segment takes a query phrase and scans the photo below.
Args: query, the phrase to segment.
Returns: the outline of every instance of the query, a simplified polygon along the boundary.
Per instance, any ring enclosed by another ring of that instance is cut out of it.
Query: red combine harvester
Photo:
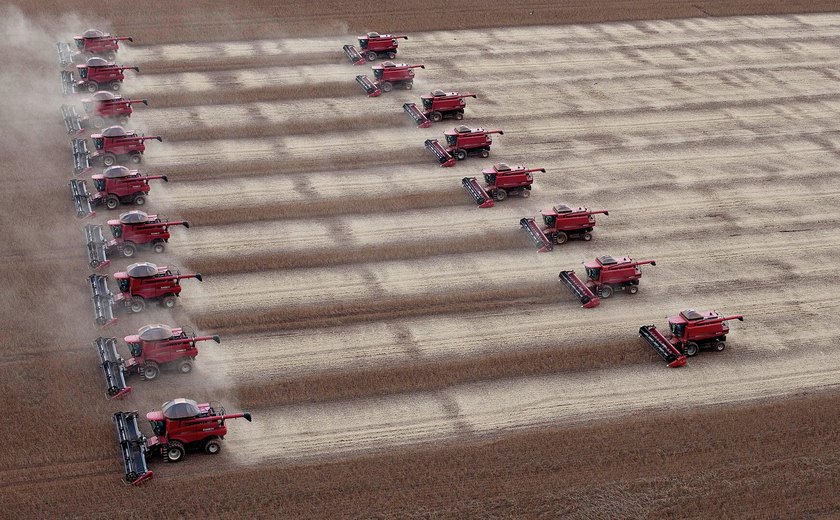
[[[640,335],[666,362],[668,367],[678,367],[686,364],[686,356],[691,357],[696,355],[700,349],[711,349],[719,352],[725,349],[726,336],[729,332],[729,325],[725,322],[736,319],[743,322],[743,315],[722,316],[716,311],[697,312],[691,309],[681,311],[677,316],[667,317],[670,331],[667,337],[657,330],[654,325],[642,326],[639,330]]]
[[[469,156],[479,156],[483,158],[489,157],[492,141],[491,134],[505,135],[502,129],[488,130],[481,128],[472,129],[463,125],[455,128],[451,131],[444,132],[447,145],[445,148],[438,140],[426,140],[424,144],[428,151],[436,157],[441,167],[449,167],[454,165],[456,161],[464,160]]]
[[[369,61],[373,61],[380,58],[386,58],[392,61],[396,56],[398,45],[398,39],[403,39],[407,40],[409,36],[403,35],[380,34],[376,32],[369,32],[364,36],[358,36],[359,51],[352,45],[344,45],[343,50],[350,61],[355,65],[365,64],[365,60]]]
[[[520,219],[520,225],[529,235],[539,248],[539,252],[551,251],[555,244],[560,245],[571,239],[581,239],[589,242],[592,238],[591,233],[596,223],[592,215],[599,214],[609,215],[608,210],[589,210],[583,207],[574,209],[564,204],[560,204],[549,210],[543,210],[541,214],[546,227],[541,230],[532,217]]]
[[[91,135],[96,151],[92,154],[88,151],[86,139],[72,139],[75,174],[81,174],[90,169],[93,164],[100,161],[105,166],[111,166],[120,162],[130,161],[131,163],[138,164],[142,161],[142,155],[146,148],[145,141],[153,139],[162,142],[162,136],[147,136],[130,133],[120,126],[112,126],[104,129],[101,133]]]
[[[132,204],[140,206],[144,205],[151,188],[149,181],[154,180],[161,180],[168,182],[167,176],[163,175],[143,176],[136,170],[131,170],[124,166],[116,165],[104,169],[102,174],[92,175],[92,179],[97,192],[91,195],[88,191],[86,181],[78,179],[71,180],[69,184],[77,215],[80,218],[94,215],[93,207],[103,203],[110,210],[116,209],[121,204]]]
[[[419,128],[426,128],[430,126],[432,122],[439,122],[446,118],[453,118],[457,120],[463,119],[464,113],[464,109],[466,105],[465,98],[469,97],[477,98],[476,94],[467,92],[465,93],[451,92],[447,93],[439,89],[432,92],[428,95],[421,96],[423,107],[422,111],[413,103],[407,103],[402,106],[404,110],[417,124]]]
[[[156,380],[162,369],[171,369],[183,374],[191,373],[194,361],[198,354],[197,342],[213,340],[218,344],[220,340],[219,335],[205,336],[197,336],[182,329],[160,324],[155,324],[141,327],[136,335],[126,336],[124,340],[132,357],[126,361],[118,354],[116,338],[108,338],[100,337],[95,340],[106,382],[106,392],[109,398],[119,399],[130,393],[132,388],[126,384],[126,375],[137,374],[146,380]]]
[[[182,274],[176,269],[147,262],[130,264],[125,272],[116,272],[113,277],[118,283],[119,294],[113,295],[108,287],[107,276],[94,274],[89,276],[89,282],[91,287],[96,323],[103,327],[116,321],[114,307],[125,308],[134,313],[143,312],[148,302],[157,302],[165,308],[173,308],[182,289],[180,280],[194,278],[202,282],[201,273],[189,274]]]
[[[120,66],[99,57],[93,57],[88,59],[85,64],[76,66],[80,79],[75,81],[72,71],[61,71],[62,92],[66,95],[82,91],[94,93],[104,87],[115,92],[120,90],[122,82],[125,78],[124,70],[134,70],[139,72],[139,67],[133,66]]]
[[[402,64],[398,64],[388,61],[378,65],[374,65],[372,68],[375,80],[371,81],[366,75],[356,75],[356,81],[370,97],[377,97],[383,92],[389,92],[395,88],[399,88],[409,90],[413,88],[414,68],[426,68],[421,64],[414,65]]]
[[[473,198],[480,208],[494,207],[494,201],[503,201],[510,195],[517,195],[525,198],[529,197],[533,178],[531,173],[539,171],[544,173],[545,169],[541,168],[529,169],[521,165],[512,167],[504,163],[499,163],[488,169],[483,169],[482,173],[486,184],[483,188],[475,177],[464,177],[461,184]]]
[[[133,112],[132,105],[141,103],[148,106],[148,100],[125,99],[108,91],[98,91],[91,98],[81,100],[86,114],[84,117],[79,115],[74,105],[62,105],[61,110],[68,133],[74,136],[80,134],[84,128],[103,128],[107,123],[123,125],[127,124]]]
[[[584,308],[594,308],[600,304],[600,299],[610,298],[616,291],[625,291],[632,295],[637,293],[642,272],[639,266],[648,264],[655,266],[656,262],[652,260],[634,261],[628,257],[615,258],[611,256],[602,256],[584,264],[587,276],[586,282],[581,281],[574,271],[561,271],[559,275],[560,280],[576,295]]]
[[[107,224],[111,231],[113,239],[109,241],[104,240],[103,226],[90,224],[84,227],[90,266],[95,269],[101,268],[111,264],[108,255],[116,253],[129,258],[134,256],[138,248],[152,249],[156,253],[163,253],[170,236],[169,227],[180,225],[189,228],[189,221],[169,221],[164,217],[156,215],[149,215],[141,211],[134,210],[121,214],[118,219],[108,220]]]
[[[252,417],[248,412],[229,414],[221,407],[215,407],[208,403],[199,404],[194,400],[179,398],[164,403],[159,411],[150,412],[146,415],[155,436],[146,438],[141,431],[137,422],[138,412],[118,412],[113,415],[125,471],[125,480],[129,483],[137,485],[153,477],[153,472],[148,469],[147,459],[158,454],[168,462],[180,462],[184,457],[187,450],[202,450],[208,454],[215,455],[221,451],[221,441],[229,431],[224,421],[240,418],[244,418],[251,423]]]
[[[70,45],[66,43],[58,43],[57,46],[60,66],[63,68],[75,62],[82,62],[93,56],[99,56],[112,61],[116,56],[119,49],[119,41],[126,41],[133,42],[132,37],[120,37],[102,32],[102,31],[94,29],[90,29],[79,35],[74,37],[74,42],[78,52],[73,56]]]

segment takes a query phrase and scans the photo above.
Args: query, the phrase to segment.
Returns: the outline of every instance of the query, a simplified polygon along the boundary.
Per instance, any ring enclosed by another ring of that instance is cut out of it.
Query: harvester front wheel
[[[365,54],[365,58],[369,61],[375,61],[378,57],[376,52],[372,51],[370,51]]]
[[[91,82],[86,83],[86,88],[89,93],[94,93],[98,91],[99,87],[97,83],[93,81],[89,81]]]
[[[720,352],[724,350],[726,345],[725,346],[725,342],[721,341],[717,342],[716,342],[714,346],[715,351]]]
[[[158,254],[164,253],[165,249],[165,243],[162,241],[158,241],[154,243],[153,247],[153,251]]]
[[[109,83],[109,87],[111,91],[116,92],[120,91],[121,87],[121,82],[118,80],[113,80]]]
[[[568,240],[568,235],[564,232],[561,231],[554,234],[553,239],[554,243],[560,245],[566,243]]]
[[[122,252],[124,256],[129,258],[134,256],[136,252],[136,248],[134,244],[129,242],[127,242],[123,244],[122,248]]]
[[[130,305],[130,310],[134,313],[138,313],[143,311],[145,307],[145,302],[142,297],[138,296],[134,296],[131,300]]]
[[[221,443],[218,438],[213,437],[207,440],[204,447],[204,450],[207,454],[214,455],[218,454],[222,448]]]
[[[193,367],[192,362],[189,360],[184,360],[177,365],[177,369],[179,373],[183,374],[187,374],[191,372]]]
[[[393,85],[391,82],[385,81],[386,82],[382,82],[380,86],[382,91],[384,92],[388,92],[392,91],[393,87]]]
[[[115,164],[116,162],[116,156],[112,154],[108,153],[103,156],[103,164],[106,166],[111,166]]]
[[[164,308],[171,309],[175,307],[176,303],[176,297],[172,295],[168,295],[162,299],[161,304]]]
[[[110,210],[116,209],[120,204],[120,201],[118,197],[114,195],[110,195],[106,197],[105,202],[106,207]]]
[[[685,354],[690,357],[696,356],[699,351],[699,347],[697,343],[693,342],[687,342],[685,345]]]
[[[467,158],[467,154],[466,150],[460,149],[458,149],[454,151],[453,155],[458,162]]]
[[[599,289],[598,291],[599,297],[605,299],[609,298],[613,295],[614,291],[612,287],[608,285],[602,285]]]
[[[503,189],[497,189],[493,194],[493,198],[497,201],[502,201],[506,199],[507,197],[507,192]]]
[[[439,112],[436,111],[431,113],[431,120],[434,122],[438,122],[442,121],[443,117],[443,114]]]
[[[185,451],[184,447],[182,443],[178,441],[170,441],[166,453],[166,457],[168,462],[179,462],[184,459]]]
[[[159,365],[155,362],[151,361],[147,361],[143,367],[143,377],[147,380],[156,380],[160,373]]]

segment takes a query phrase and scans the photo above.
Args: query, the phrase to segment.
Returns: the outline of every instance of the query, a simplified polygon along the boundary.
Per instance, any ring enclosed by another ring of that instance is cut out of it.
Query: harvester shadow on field
[[[308,53],[304,54],[262,55],[237,56],[233,57],[222,56],[211,58],[165,59],[144,60],[138,62],[145,74],[159,74],[193,72],[213,72],[271,67],[283,67],[345,63],[344,59],[334,53]]]
[[[155,108],[180,108],[197,105],[213,105],[236,104],[261,101],[274,101],[309,98],[332,98],[355,97],[359,96],[358,87],[354,82],[324,82],[316,85],[272,85],[246,89],[232,88],[230,84],[222,85],[218,88],[206,91],[172,90],[161,92],[132,92],[132,96],[136,96],[153,99]]]

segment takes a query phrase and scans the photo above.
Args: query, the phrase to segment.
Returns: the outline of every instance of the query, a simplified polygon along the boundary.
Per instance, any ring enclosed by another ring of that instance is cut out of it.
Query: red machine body
[[[140,174],[138,170],[131,170],[124,166],[116,165],[105,168],[102,174],[91,175],[96,191],[91,197],[91,202],[95,205],[102,203],[109,209],[116,209],[121,203],[125,204],[144,205],[151,188],[149,181],[154,180],[161,180],[168,182],[167,175],[153,175],[145,176]]]
[[[690,309],[682,310],[677,316],[668,316],[669,332],[667,336],[658,331],[654,325],[640,327],[640,336],[668,362],[668,358],[662,352],[683,356],[683,363],[675,365],[671,361],[667,366],[681,366],[685,364],[684,356],[693,357],[702,349],[711,349],[719,352],[725,349],[726,336],[729,332],[728,321],[735,320],[743,321],[743,315],[724,316],[713,310],[700,312]]]
[[[544,252],[552,250],[555,244],[560,245],[571,239],[580,239],[587,241],[592,239],[591,233],[597,222],[592,215],[600,214],[609,215],[608,210],[590,210],[586,208],[573,208],[564,204],[560,204],[549,210],[540,211],[545,227],[541,229],[532,218],[524,218],[520,220],[520,225],[530,236],[536,245],[540,247],[539,252]]]
[[[120,90],[122,82],[125,79],[124,70],[134,70],[139,72],[139,67],[133,66],[120,66],[99,57],[93,57],[88,59],[85,64],[77,65],[76,67],[79,78],[74,87],[76,91],[83,90],[93,93],[98,91],[103,87],[115,92]]]
[[[463,93],[455,92],[446,92],[438,89],[427,95],[422,95],[421,98],[423,109],[421,110],[413,103],[407,103],[403,105],[404,111],[413,118],[420,128],[426,128],[431,126],[432,122],[439,122],[446,118],[452,118],[456,120],[463,119],[466,104],[465,99],[469,97],[476,98],[476,94],[468,92]]]
[[[104,129],[101,133],[90,135],[96,151],[90,157],[91,162],[100,159],[105,166],[111,166],[120,161],[128,160],[133,163],[138,164],[142,161],[142,155],[145,150],[145,141],[152,139],[162,142],[162,136],[139,136],[135,133],[126,131],[122,126],[112,126]]]
[[[356,80],[365,92],[371,97],[377,97],[383,92],[389,92],[395,88],[399,88],[409,90],[413,88],[413,81],[415,74],[414,69],[419,68],[425,69],[424,64],[407,65],[409,64],[397,64],[387,61],[379,65],[372,66],[374,77],[373,82],[366,76],[362,75],[356,76]]]
[[[180,280],[194,278],[202,282],[202,277],[200,273],[190,274],[182,274],[176,269],[147,262],[141,262],[130,265],[125,272],[118,272],[113,275],[118,285],[119,293],[114,296],[113,300],[114,304],[121,304],[128,308],[135,313],[143,311],[148,301],[158,301],[164,308],[173,308],[176,303],[176,299],[182,291]]]
[[[600,299],[610,298],[616,291],[625,291],[630,294],[636,294],[642,274],[640,266],[648,264],[655,266],[656,262],[652,260],[635,261],[628,257],[622,257],[616,258],[606,255],[584,264],[587,276],[586,282],[582,282],[573,271],[561,271],[559,278],[578,298],[584,308],[594,308],[600,304]]]
[[[218,454],[222,447],[221,442],[228,433],[227,420],[243,418],[250,422],[253,416],[247,412],[228,414],[223,407],[217,407],[207,403],[200,404],[193,400],[180,398],[165,402],[159,411],[149,412],[146,417],[150,423],[154,436],[147,438],[142,434],[137,423],[137,412],[117,412],[113,417],[116,428],[125,470],[125,478],[127,482],[137,485],[153,477],[153,472],[148,469],[147,460],[150,456],[161,455],[168,462],[180,462],[184,457],[187,450],[201,450],[210,455]]]
[[[545,168],[538,168],[530,169],[523,165],[511,166],[504,163],[499,163],[490,168],[481,170],[486,184],[482,187],[475,177],[466,177],[462,179],[462,184],[481,208],[493,207],[495,201],[505,200],[510,195],[516,195],[525,198],[529,197],[533,179],[532,172],[545,172]]]
[[[483,158],[489,157],[492,140],[491,134],[504,135],[504,131],[500,129],[489,130],[482,128],[472,129],[463,125],[457,127],[450,131],[445,132],[446,147],[437,140],[426,140],[424,144],[429,152],[435,156],[441,167],[453,166],[456,161],[464,160],[469,156],[479,156]]]
[[[380,58],[395,59],[398,48],[398,40],[403,39],[407,40],[409,36],[403,35],[381,34],[375,32],[368,32],[366,35],[357,37],[359,45],[358,51],[353,45],[345,45],[343,49],[348,58],[352,62],[356,65],[364,64],[366,59],[368,61],[373,61]]]
[[[106,222],[110,228],[114,239],[107,244],[109,248],[117,248],[125,257],[132,257],[138,246],[149,246],[157,253],[163,253],[170,236],[169,227],[180,225],[189,228],[189,221],[169,221],[156,215],[149,215],[140,211],[132,211],[120,215],[119,219],[110,220]]]
[[[132,105],[139,104],[148,105],[148,101],[141,99],[125,99],[120,96],[107,91],[98,91],[90,98],[82,100],[83,108],[95,127],[100,128],[104,126],[105,122],[109,120],[118,122],[118,124],[123,125],[127,124],[128,118],[132,115],[133,111]]]
[[[119,41],[133,41],[132,37],[120,37],[102,32],[91,28],[80,35],[74,36],[73,39],[77,49],[81,52],[92,54],[103,55],[109,59],[113,59],[115,54],[119,49]]]

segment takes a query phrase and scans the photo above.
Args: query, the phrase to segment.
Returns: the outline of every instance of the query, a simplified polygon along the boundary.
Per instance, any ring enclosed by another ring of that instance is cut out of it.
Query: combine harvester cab
[[[528,217],[520,219],[520,225],[528,234],[541,252],[551,251],[555,245],[565,244],[569,239],[578,239],[589,241],[593,238],[591,233],[596,223],[593,215],[600,214],[609,215],[608,210],[589,210],[583,207],[574,209],[564,204],[559,204],[551,209],[542,211],[541,216],[546,227],[540,228],[533,218]]]
[[[137,484],[152,477],[152,472],[146,467],[146,459],[159,454],[168,462],[179,462],[183,460],[187,450],[201,450],[210,455],[218,454],[222,448],[221,440],[229,433],[225,421],[242,418],[252,422],[252,415],[247,412],[228,414],[223,407],[215,407],[209,403],[200,404],[190,399],[180,398],[165,402],[159,411],[150,412],[146,415],[155,436],[148,438],[144,437],[136,422],[137,412],[118,412],[114,416],[125,469],[125,478],[128,483]]]
[[[82,105],[87,116],[92,122],[92,126],[99,128],[105,127],[107,122],[115,122],[121,125],[127,124],[133,112],[133,105],[138,104],[142,104],[148,106],[148,100],[142,99],[125,99],[120,96],[107,91],[98,91],[88,98],[82,100]]]
[[[669,332],[667,337],[660,333],[654,325],[644,326],[640,329],[640,336],[665,359],[663,352],[677,352],[683,356],[693,357],[702,349],[709,349],[719,352],[725,349],[725,343],[729,329],[727,322],[736,319],[743,322],[743,315],[724,316],[713,310],[700,312],[690,309],[682,310],[677,316],[668,316]]]
[[[383,92],[389,92],[395,88],[399,88],[409,90],[413,88],[414,68],[426,68],[423,64],[410,65],[406,64],[398,64],[388,61],[372,67],[374,75],[374,80],[372,81],[366,76],[360,75],[356,76],[356,80],[369,97],[377,97]]]
[[[153,472],[148,469],[147,462],[148,451],[146,438],[142,433],[137,422],[138,411],[131,412],[118,412],[113,415],[124,468],[124,478],[127,483],[137,485],[153,477]]]
[[[155,140],[162,142],[162,136],[152,136],[138,135],[133,132],[129,132],[120,126],[116,125],[104,129],[101,133],[90,135],[96,151],[90,157],[89,162],[101,160],[102,164],[107,167],[127,160],[138,165],[142,160],[142,155],[145,150],[145,140]]]
[[[134,313],[142,312],[150,301],[158,302],[162,307],[169,309],[173,308],[182,290],[180,280],[194,278],[202,282],[202,277],[200,273],[188,274],[181,274],[177,269],[146,262],[139,262],[128,266],[126,272],[118,272],[113,275],[119,287],[119,293],[113,297],[112,302],[126,308]]]
[[[95,212],[92,207],[91,197],[87,189],[86,183],[82,180],[73,179],[69,183],[71,194],[75,209],[77,218],[84,218],[94,216]]]
[[[89,29],[82,34],[75,36],[73,40],[77,50],[75,56],[69,44],[65,43],[58,43],[57,47],[59,63],[62,68],[69,66],[70,64],[86,60],[93,56],[99,56],[109,60],[113,60],[118,52],[120,41],[133,41],[132,37],[120,37],[113,35],[94,29]]]
[[[119,91],[125,78],[124,72],[127,70],[133,70],[139,73],[139,67],[133,66],[119,66],[100,57],[92,57],[87,60],[85,64],[76,66],[77,72],[80,79],[73,82],[73,92],[77,92],[86,91],[90,93],[94,93],[100,90],[104,87],[108,90],[115,92]],[[66,77],[64,73],[70,71],[62,71],[62,82],[66,81]],[[69,94],[68,90],[65,86],[65,94]]]
[[[425,140],[425,148],[435,156],[442,167],[446,167],[454,165],[456,161],[464,160],[469,156],[489,157],[492,143],[491,134],[504,135],[504,131],[500,129],[488,130],[481,128],[472,129],[463,125],[445,133],[447,147],[442,146],[438,140]]]
[[[126,375],[136,374],[147,380],[156,380],[163,369],[170,369],[182,374],[191,373],[193,366],[193,362],[198,354],[197,343],[210,340],[220,343],[219,335],[205,336],[197,336],[180,328],[174,328],[161,324],[152,324],[140,328],[136,335],[126,336],[124,340],[129,349],[131,356],[126,362],[118,353],[115,338],[97,338],[96,345],[106,381],[106,393],[111,398],[120,398],[131,392],[131,387],[127,385],[125,379]]]
[[[429,95],[420,96],[423,106],[422,112],[415,103],[407,103],[403,105],[404,111],[415,121],[419,128],[426,128],[431,126],[432,122],[439,122],[447,118],[452,118],[456,120],[463,120],[464,113],[464,109],[466,105],[465,98],[469,97],[476,98],[477,94],[466,92],[464,93],[452,92],[447,93],[439,89],[431,92]]]
[[[639,266],[648,264],[655,266],[656,262],[652,260],[634,261],[628,257],[615,258],[608,255],[604,255],[584,264],[588,278],[585,283],[579,279],[574,271],[561,271],[559,278],[579,300],[584,308],[593,308],[599,305],[601,299],[608,299],[617,291],[624,291],[630,294],[637,294],[642,271]]]
[[[61,105],[60,109],[65,127],[67,130],[68,134],[74,137],[82,133],[85,122],[78,113],[75,106],[71,105]]]
[[[164,175],[143,176],[136,170],[131,170],[124,166],[116,165],[104,169],[103,173],[91,176],[97,192],[91,196],[91,201],[94,205],[103,204],[110,210],[116,209],[121,204],[132,204],[140,206],[144,205],[151,190],[150,180],[162,180],[168,183],[168,177]]]
[[[88,277],[92,293],[92,299],[96,324],[103,328],[115,323],[117,319],[114,314],[114,296],[109,290],[107,276],[94,274]]]
[[[114,238],[109,241],[105,241],[101,225],[86,225],[86,235],[89,257],[89,262],[92,268],[100,268],[110,263],[106,255],[116,253],[129,258],[134,256],[138,248],[148,248],[159,254],[164,252],[170,236],[169,227],[179,225],[189,228],[189,221],[170,221],[165,218],[135,210],[121,214],[119,218],[106,221]]]
[[[352,45],[344,45],[343,50],[348,59],[355,65],[361,65],[368,61],[374,61],[380,58],[386,58],[392,60],[396,57],[399,39],[408,39],[408,35],[402,35],[380,34],[376,32],[368,32],[366,35],[357,37],[359,45],[359,51]]]
[[[526,198],[530,196],[530,192],[533,181],[532,172],[545,172],[544,168],[529,169],[521,165],[512,167],[504,163],[499,163],[488,169],[483,169],[482,172],[486,185],[483,187],[479,185],[478,180],[474,177],[466,177],[462,179],[462,184],[467,191],[481,208],[493,207],[495,201],[504,201],[510,194]]]

